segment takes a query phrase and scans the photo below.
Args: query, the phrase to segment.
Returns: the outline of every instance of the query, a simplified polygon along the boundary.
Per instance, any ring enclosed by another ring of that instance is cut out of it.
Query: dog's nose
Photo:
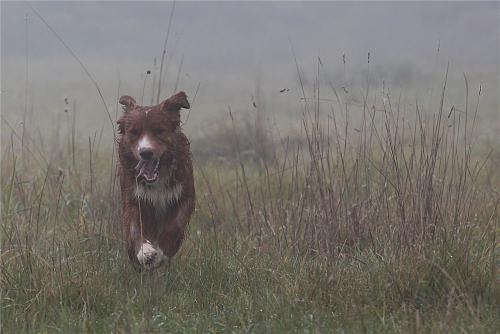
[[[151,160],[153,157],[153,151],[149,149],[144,149],[140,150],[139,154],[143,160]]]

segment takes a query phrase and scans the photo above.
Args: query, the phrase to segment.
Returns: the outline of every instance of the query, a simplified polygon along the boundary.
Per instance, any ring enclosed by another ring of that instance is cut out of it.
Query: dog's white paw
[[[137,258],[141,266],[149,270],[153,269],[157,267],[162,263],[164,259],[164,255],[161,249],[155,247],[147,240],[141,247],[137,254]]]

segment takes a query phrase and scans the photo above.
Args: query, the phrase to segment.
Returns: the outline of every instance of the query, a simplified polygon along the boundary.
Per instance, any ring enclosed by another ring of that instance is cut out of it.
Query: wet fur
[[[148,242],[155,248],[160,248],[167,257],[172,257],[177,253],[183,241],[190,218],[194,210],[195,200],[195,194],[190,146],[188,139],[182,132],[180,128],[180,108],[190,108],[185,95],[182,91],[158,105],[151,107],[136,106],[132,97],[122,97],[120,101],[124,106],[125,112],[118,122],[119,128],[118,146],[120,183],[123,206],[123,228],[128,256],[132,262],[139,264],[138,253],[142,246]],[[139,160],[135,147],[138,140],[130,133],[130,129],[140,126],[143,133],[151,132],[150,126],[161,124],[166,130],[160,139],[156,140],[155,152],[159,158],[159,180],[153,185],[142,185],[137,180],[137,172],[135,168]]]

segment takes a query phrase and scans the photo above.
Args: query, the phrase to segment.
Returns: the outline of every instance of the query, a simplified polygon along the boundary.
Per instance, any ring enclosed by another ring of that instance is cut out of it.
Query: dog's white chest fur
[[[160,182],[152,186],[147,186],[142,184],[138,184],[136,188],[135,193],[136,198],[149,203],[157,209],[164,210],[172,205],[180,199],[182,192],[182,184],[178,183],[170,187],[168,186],[160,180]]]

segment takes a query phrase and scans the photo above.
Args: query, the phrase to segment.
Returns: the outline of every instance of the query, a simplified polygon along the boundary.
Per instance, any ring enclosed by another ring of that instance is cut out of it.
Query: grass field
[[[469,97],[461,112],[454,111],[444,103],[445,88],[434,110],[400,110],[397,101],[364,103],[360,119],[349,121],[348,105],[339,99],[325,110],[318,99],[304,106],[301,134],[294,137],[266,136],[262,129],[243,131],[238,121],[229,122],[226,129],[208,139],[193,142],[197,199],[197,209],[181,252],[167,265],[154,272],[137,272],[128,262],[121,239],[119,194],[116,176],[116,152],[107,145],[96,145],[96,138],[89,138],[88,147],[74,144],[74,134],[62,139],[62,145],[44,146],[29,135],[13,132],[11,142],[2,142],[1,321],[2,333],[37,332],[310,332],[397,333],[420,332],[494,333],[500,328],[499,310],[498,253],[500,154],[497,145],[477,140],[477,97]],[[210,158],[213,147],[231,143],[224,157]]]

